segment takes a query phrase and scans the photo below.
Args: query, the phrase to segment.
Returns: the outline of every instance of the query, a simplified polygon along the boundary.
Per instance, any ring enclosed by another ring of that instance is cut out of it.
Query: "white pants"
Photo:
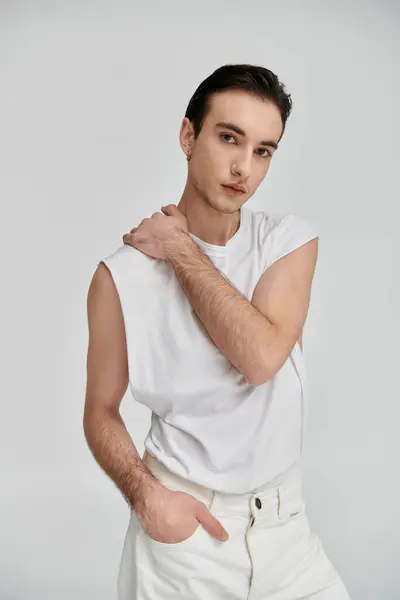
[[[147,535],[132,510],[121,559],[118,582],[118,600],[238,600],[349,600],[349,595],[341,579],[326,554],[319,539],[310,529],[302,493],[300,475],[292,476],[278,486],[247,494],[224,494],[190,482],[172,473],[157,460],[146,452],[143,460],[154,476],[170,489],[184,491],[203,502],[229,533],[228,541],[219,541],[208,533],[201,524],[190,538],[176,544],[162,543],[154,540]]]

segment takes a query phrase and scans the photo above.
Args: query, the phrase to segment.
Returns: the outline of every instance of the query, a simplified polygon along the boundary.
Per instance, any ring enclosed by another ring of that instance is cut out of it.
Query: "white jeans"
[[[310,529],[302,493],[300,475],[292,476],[280,485],[253,493],[239,494],[224,494],[190,482],[172,473],[157,460],[146,452],[143,460],[154,476],[170,489],[184,491],[202,501],[229,533],[228,541],[219,541],[208,533],[201,524],[190,538],[176,544],[162,543],[154,540],[147,535],[132,510],[123,550],[118,579],[118,600],[238,600],[349,600],[349,595],[343,582],[325,553],[319,539]]]

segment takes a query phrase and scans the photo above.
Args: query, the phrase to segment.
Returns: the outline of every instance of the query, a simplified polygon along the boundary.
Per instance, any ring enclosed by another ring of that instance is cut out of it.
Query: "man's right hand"
[[[199,526],[203,526],[212,536],[222,541],[226,541],[230,537],[220,522],[214,517],[205,504],[186,492],[169,490],[160,481],[146,489],[136,504],[134,510],[145,532],[156,541],[174,544],[182,542],[191,537]]]

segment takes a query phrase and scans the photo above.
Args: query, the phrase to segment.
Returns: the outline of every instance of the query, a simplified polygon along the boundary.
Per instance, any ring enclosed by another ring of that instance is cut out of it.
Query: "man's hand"
[[[213,516],[204,503],[199,501],[193,496],[184,492],[170,490],[158,481],[156,486],[151,486],[142,496],[135,505],[134,510],[145,532],[156,541],[173,544],[182,542],[192,536],[198,527],[202,526],[213,536],[221,541],[226,541],[229,537],[221,523]]]
[[[132,229],[130,232],[123,235],[123,243],[130,245],[152,258],[165,260],[167,259],[165,246],[174,236],[178,232],[188,233],[188,224],[186,218],[176,205],[172,204],[165,207],[161,207],[162,211],[154,213],[151,218],[144,218],[138,227]]]

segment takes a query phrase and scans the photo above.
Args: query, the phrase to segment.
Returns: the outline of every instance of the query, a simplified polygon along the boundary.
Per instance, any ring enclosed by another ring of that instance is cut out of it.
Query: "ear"
[[[193,146],[194,140],[194,129],[192,123],[186,116],[182,121],[179,138],[181,147],[185,155],[191,154]]]

